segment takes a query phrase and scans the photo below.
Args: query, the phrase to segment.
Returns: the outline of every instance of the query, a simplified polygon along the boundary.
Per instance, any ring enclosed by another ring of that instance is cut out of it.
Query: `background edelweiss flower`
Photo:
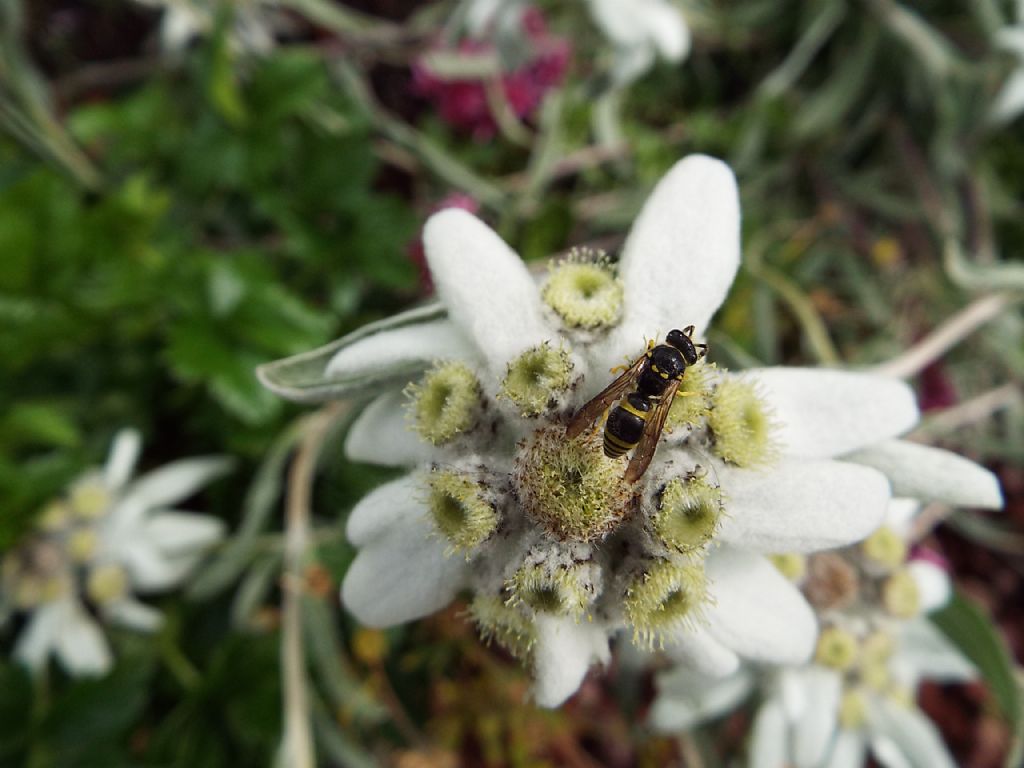
[[[817,610],[822,628],[813,663],[798,667],[744,668],[726,679],[714,680],[683,667],[661,675],[650,721],[661,731],[683,730],[732,710],[759,687],[766,693],[755,718],[750,745],[750,765],[759,768],[860,768],[869,750],[882,765],[949,766],[955,765],[933,724],[915,706],[915,691],[923,678],[948,682],[974,679],[978,672],[925,617],[945,604],[952,593],[947,573],[932,560],[911,555],[911,523],[921,504],[910,499],[893,499],[885,523],[861,544],[818,556],[831,562],[789,573],[799,580]],[[976,482],[975,504],[990,505],[993,501],[984,485]],[[987,471],[976,465],[962,473],[968,485]]]
[[[3,592],[10,610],[29,613],[27,625],[16,643],[15,657],[35,671],[43,667],[52,653],[71,674],[100,674],[111,668],[111,651],[93,613],[103,620],[141,631],[152,631],[160,625],[160,612],[135,599],[134,595],[169,589],[179,584],[198,563],[204,552],[224,535],[222,522],[211,517],[176,511],[171,508],[229,469],[229,460],[211,457],[180,460],[131,480],[140,449],[139,434],[126,429],[116,436],[105,467],[87,473],[72,485],[66,497],[54,501],[42,512],[35,531],[21,544],[5,554],[2,562]]]
[[[682,61],[689,53],[691,42],[689,29],[678,6],[668,0],[588,0],[588,6],[594,21],[615,48],[615,60],[613,74],[617,84],[623,85],[633,82],[650,68],[657,57],[672,62]]]
[[[739,262],[739,215],[735,180],[726,166],[705,156],[683,159],[659,184],[634,225],[612,279],[622,284],[617,324],[599,328],[569,326],[514,253],[489,228],[462,210],[445,210],[429,220],[424,235],[428,264],[448,317],[426,309],[333,346],[325,374],[349,385],[369,382],[389,371],[403,383],[378,394],[352,426],[345,449],[352,460],[421,469],[376,490],[354,508],[347,535],[360,550],[342,585],[345,605],[365,623],[383,627],[428,615],[468,588],[478,597],[470,609],[483,631],[530,660],[537,674],[537,701],[556,706],[576,689],[591,661],[606,658],[608,635],[625,626],[641,641],[666,641],[674,657],[716,674],[732,672],[742,657],[799,664],[811,655],[816,629],[812,612],[798,591],[761,553],[813,551],[855,542],[879,525],[889,496],[889,483],[879,470],[920,480],[897,456],[920,449],[897,442],[869,451],[913,426],[918,414],[910,390],[900,382],[867,374],[797,369],[763,369],[735,375],[713,369],[706,371],[708,408],[663,444],[655,462],[636,489],[622,486],[622,464],[607,465],[598,445],[573,445],[563,435],[566,416],[608,382],[607,368],[643,351],[642,339],[660,339],[669,328],[694,323],[699,336],[728,291]],[[701,535],[680,547],[693,528],[676,524],[668,537],[658,521],[673,482],[685,516],[700,510]],[[734,429],[760,446],[757,455],[727,455],[722,449]],[[449,472],[474,491],[444,495],[437,478]],[[434,366],[413,390],[412,419],[406,407],[405,382]],[[306,371],[323,358],[323,350],[298,362]],[[591,273],[581,285],[578,299],[592,295]],[[525,597],[516,591],[523,582],[537,587]],[[559,606],[551,618],[547,599]]]
[[[670,0],[586,0],[587,9],[595,24],[611,45],[614,57],[611,71],[615,86],[627,86],[651,68],[657,57],[672,62],[682,61],[689,53],[691,45],[690,30],[678,5]],[[503,31],[514,27],[527,5],[524,0],[468,0],[461,9],[466,27],[475,38],[491,30]]]
[[[225,6],[212,0],[135,0],[142,5],[162,9],[161,40],[163,47],[169,51],[181,51],[197,38],[211,34],[217,26],[218,15]],[[275,28],[281,26],[281,19],[275,8],[274,0],[237,0],[229,4],[231,19],[229,39],[236,51],[266,52],[274,46]]]

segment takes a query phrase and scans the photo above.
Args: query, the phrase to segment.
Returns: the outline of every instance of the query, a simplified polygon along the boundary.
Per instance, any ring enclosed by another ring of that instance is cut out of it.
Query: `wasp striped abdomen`
[[[605,455],[611,458],[618,458],[636,446],[642,436],[651,408],[651,401],[639,393],[635,392],[625,398],[610,412],[605,429],[603,447]]]

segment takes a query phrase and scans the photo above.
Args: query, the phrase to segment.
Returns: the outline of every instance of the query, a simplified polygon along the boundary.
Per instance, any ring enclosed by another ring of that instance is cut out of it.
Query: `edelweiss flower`
[[[757,714],[751,740],[749,765],[755,768],[860,768],[869,749],[882,765],[939,768],[955,765],[935,728],[914,704],[920,680],[961,681],[975,678],[976,670],[924,617],[947,602],[952,590],[945,571],[926,558],[910,558],[910,524],[920,504],[909,499],[894,499],[885,524],[858,546],[812,556],[807,564],[794,557],[779,558],[778,564],[789,576],[803,582],[804,591],[817,610],[822,628],[811,665],[776,669],[745,668],[723,680],[711,680],[688,669],[676,669],[659,677],[659,694],[652,712],[652,723],[662,731],[682,730],[732,710],[759,685],[768,693]],[[975,503],[993,507],[998,500],[993,494],[994,478],[982,468],[965,461],[958,478],[975,493]]]
[[[465,211],[450,209],[432,216],[425,229],[426,256],[441,302],[368,327],[333,345],[261,368],[263,383],[283,395],[306,402],[370,391],[376,395],[351,427],[345,449],[352,460],[415,468],[409,474],[374,491],[357,505],[348,521],[348,537],[360,550],[343,583],[343,602],[364,624],[388,626],[425,616],[450,603],[461,590],[473,594],[469,611],[482,633],[528,661],[535,671],[537,702],[554,707],[575,691],[591,662],[608,657],[608,637],[622,628],[642,645],[664,644],[674,656],[721,675],[736,669],[740,657],[802,664],[814,651],[815,617],[800,593],[761,553],[814,551],[860,540],[882,522],[890,487],[879,467],[907,486],[920,481],[917,464],[901,464],[903,455],[932,450],[885,441],[909,428],[918,416],[910,390],[901,382],[865,374],[797,369],[764,369],[735,376],[706,363],[688,369],[653,464],[636,485],[623,482],[624,462],[604,457],[599,428],[570,440],[564,428],[570,416],[613,378],[608,369],[644,353],[644,339],[663,339],[669,329],[695,324],[699,339],[732,282],[739,260],[738,194],[731,170],[714,159],[695,155],[678,163],[659,184],[636,221],[617,266],[600,255],[579,253],[555,265],[540,288],[518,257],[487,226]],[[856,462],[836,459],[860,449]]]
[[[177,586],[197,564],[204,551],[223,536],[223,524],[215,518],[170,510],[170,506],[185,499],[228,469],[230,462],[220,458],[198,458],[178,461],[129,482],[140,451],[139,434],[126,429],[116,436],[106,467],[87,473],[73,484],[66,496],[51,503],[40,516],[36,529],[24,542],[4,555],[2,566],[4,608],[29,614],[28,622],[17,643],[14,656],[33,669],[40,669],[53,653],[71,674],[101,674],[111,667],[111,652],[101,629],[85,606],[90,606],[101,619],[142,631],[153,631],[162,621],[159,612],[134,598],[134,594],[161,591]]]
[[[1006,26],[996,34],[996,46],[1016,59],[1017,64],[997,94],[990,110],[990,120],[997,125],[1008,124],[1024,112],[1024,4],[1018,2],[1016,24]]]
[[[689,29],[677,4],[668,0],[587,0],[587,8],[596,25],[612,45],[614,56],[612,75],[616,86],[628,85],[645,73],[658,57],[671,62],[682,61],[689,52],[691,43]],[[516,25],[527,4],[524,0],[467,0],[459,10],[471,35],[478,36],[494,29],[499,33]]]
[[[590,12],[595,22],[615,48],[615,60],[613,74],[617,84],[624,85],[632,82],[650,69],[657,57],[672,62],[682,61],[689,52],[691,43],[689,29],[679,8],[668,0],[588,0]]]
[[[209,35],[215,30],[218,22],[218,14],[227,6],[215,0],[135,0],[141,4],[164,10],[161,25],[161,39],[163,47],[169,51],[180,51],[195,39]],[[229,39],[234,50],[263,53],[270,50],[274,44],[274,29],[281,23],[276,10],[274,0],[237,0],[228,4],[231,16]]]

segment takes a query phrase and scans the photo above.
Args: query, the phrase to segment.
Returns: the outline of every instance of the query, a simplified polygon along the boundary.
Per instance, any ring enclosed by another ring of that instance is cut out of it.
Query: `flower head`
[[[737,669],[740,657],[800,664],[814,653],[817,620],[798,588],[764,556],[780,552],[806,553],[859,541],[880,524],[890,493],[885,471],[909,484],[919,482],[915,467],[893,465],[906,445],[890,439],[912,426],[918,415],[910,389],[900,382],[865,374],[797,369],[762,369],[736,375],[707,363],[686,370],[677,399],[692,400],[664,432],[648,469],[636,483],[625,481],[626,459],[611,459],[602,448],[601,420],[573,438],[565,430],[572,415],[615,377],[608,370],[645,355],[645,340],[664,340],[669,330],[693,324],[698,340],[729,288],[739,262],[739,216],[735,181],[729,169],[717,160],[695,155],[679,162],[659,184],[637,219],[620,258],[598,287],[615,284],[613,320],[583,329],[544,288],[511,250],[485,224],[463,211],[449,209],[432,216],[425,228],[426,255],[441,304],[407,313],[326,348],[262,368],[263,382],[282,394],[304,400],[375,389],[376,395],[354,423],[345,445],[350,459],[411,468],[411,473],[373,492],[353,509],[346,532],[359,551],[343,583],[342,598],[348,609],[368,625],[388,626],[428,615],[465,590],[474,595],[471,613],[487,639],[510,642],[535,672],[537,701],[552,707],[573,693],[591,663],[607,657],[609,637],[620,630],[643,646],[662,646],[675,657],[721,673]],[[439,367],[462,366],[472,371],[480,392],[475,418],[445,441],[426,440],[418,425],[418,401],[407,404],[403,390],[424,391]],[[453,472],[459,478],[440,507],[430,489]]]
[[[105,467],[87,472],[72,484],[65,496],[50,503],[38,517],[35,530],[22,542],[4,555],[0,571],[4,595],[14,610],[27,614],[28,622],[17,643],[15,657],[35,670],[43,667],[52,653],[72,675],[105,673],[112,663],[110,648],[94,617],[141,631],[153,631],[162,621],[159,612],[136,599],[134,594],[161,591],[177,586],[197,564],[205,551],[223,536],[222,522],[211,517],[174,511],[169,507],[189,497],[229,468],[229,462],[220,458],[196,458],[175,462],[131,481],[131,475],[141,447],[138,433],[127,429],[117,435]]]
[[[924,617],[946,603],[952,591],[946,572],[931,559],[910,555],[911,524],[920,504],[908,499],[893,499],[884,524],[863,542],[833,552],[812,555],[802,586],[816,608],[821,629],[811,662],[807,665],[744,670],[724,681],[711,681],[683,668],[662,676],[652,717],[656,726],[665,730],[684,728],[733,708],[759,685],[765,696],[756,716],[750,749],[753,755],[775,757],[774,764],[861,766],[869,749],[884,764],[950,766],[954,765],[933,725],[915,705],[916,689],[922,679],[949,681],[973,679],[977,671]],[[838,560],[846,564],[847,594],[842,602],[820,600],[820,595],[834,594],[837,590],[814,583],[819,579],[834,581]],[[815,567],[815,559],[827,559],[828,567]],[[980,477],[985,471],[976,466],[970,474]],[[984,489],[975,501],[987,502]]]

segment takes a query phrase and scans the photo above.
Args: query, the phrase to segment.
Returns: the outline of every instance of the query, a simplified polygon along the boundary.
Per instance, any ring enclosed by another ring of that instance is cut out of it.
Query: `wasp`
[[[570,438],[577,436],[618,400],[618,405],[609,413],[604,429],[603,451],[609,458],[617,458],[635,448],[624,475],[626,483],[634,483],[644,474],[652,459],[669,411],[687,368],[707,355],[707,344],[695,344],[692,339],[695,326],[691,325],[682,330],[674,329],[667,334],[665,343],[656,345],[649,341],[647,350],[607,387],[577,411],[567,426],[566,435]],[[632,387],[635,391],[625,394]]]

